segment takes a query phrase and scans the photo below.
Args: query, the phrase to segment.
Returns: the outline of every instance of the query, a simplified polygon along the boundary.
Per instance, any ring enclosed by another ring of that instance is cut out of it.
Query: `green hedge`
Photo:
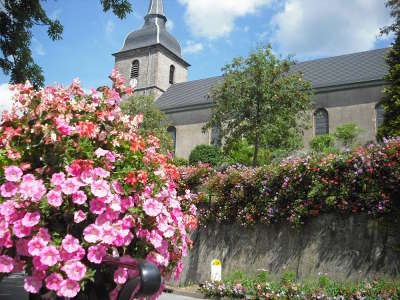
[[[199,163],[199,162],[204,163],[208,163],[213,166],[216,166],[221,163],[222,159],[222,154],[220,149],[215,147],[211,145],[207,145],[203,144],[205,145],[199,145],[194,148],[191,152],[189,158],[189,162],[191,165],[195,165]]]
[[[399,162],[400,138],[387,140],[383,145],[371,145],[367,147],[361,147],[351,152],[322,156],[309,156],[287,159],[279,165],[271,165],[260,168],[233,166],[223,172],[204,174],[200,177],[209,180],[204,180],[207,197],[200,197],[212,201],[212,205],[201,211],[199,220],[204,223],[215,221],[222,223],[231,223],[235,222],[245,225],[252,225],[258,223],[275,223],[287,220],[296,225],[302,224],[306,218],[328,212],[347,214],[364,212],[375,217],[391,212],[399,207],[400,193],[400,166]],[[192,171],[196,178],[200,178],[198,172]]]

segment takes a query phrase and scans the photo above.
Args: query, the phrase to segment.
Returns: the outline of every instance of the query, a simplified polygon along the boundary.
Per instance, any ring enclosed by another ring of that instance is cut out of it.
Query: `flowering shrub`
[[[342,214],[365,212],[372,216],[378,216],[392,212],[399,207],[400,189],[400,138],[393,138],[380,145],[372,145],[356,149],[352,152],[322,156],[309,156],[287,159],[279,165],[271,165],[260,168],[254,168],[239,166],[231,166],[227,170],[211,175],[208,181],[204,183],[206,191],[212,200],[212,206],[201,212],[200,220],[203,224],[212,221],[223,223],[230,223],[237,222],[245,226],[261,223],[269,224],[287,220],[296,225],[302,224],[307,217],[316,216],[325,212],[336,212]],[[198,173],[192,170],[192,174]]]
[[[122,95],[131,91],[123,85],[122,78],[115,69],[110,77],[114,83],[112,89],[106,88],[101,92],[93,90],[86,96],[77,79],[66,89],[56,86],[35,91],[29,83],[11,87],[16,91],[14,109],[9,113],[4,111],[0,132],[0,276],[24,270],[28,273],[24,286],[25,290],[34,294],[53,293],[60,297],[74,298],[82,290],[100,286],[110,293],[110,299],[116,299],[120,288],[127,280],[132,271],[124,268],[113,269],[103,263],[105,256],[120,257],[121,262],[130,262],[133,257],[146,259],[155,263],[164,277],[174,273],[177,278],[182,270],[181,258],[186,255],[191,242],[187,235],[188,229],[196,227],[196,207],[192,205],[181,206],[181,202],[192,198],[189,191],[179,196],[176,189],[179,174],[175,166],[168,163],[168,158],[158,152],[159,140],[150,133],[145,138],[138,133],[138,126],[142,120],[142,115],[130,116],[122,114],[119,104]]]
[[[212,282],[205,282],[201,287],[201,292],[207,297],[212,297],[230,299],[269,299],[273,300],[278,299],[326,299],[337,300],[376,299],[399,299],[400,295],[400,283],[381,280],[376,280],[361,282],[356,284],[337,282],[330,279],[327,276],[323,275],[316,280],[305,283],[297,283],[293,281],[285,282],[262,281],[251,278],[245,278],[241,280],[234,281]]]

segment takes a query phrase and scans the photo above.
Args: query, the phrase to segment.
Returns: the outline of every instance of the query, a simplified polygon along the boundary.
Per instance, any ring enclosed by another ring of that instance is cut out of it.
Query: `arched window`
[[[378,103],[376,107],[376,126],[378,130],[383,124],[384,120],[384,108],[382,103]]]
[[[221,145],[220,129],[217,127],[212,127],[211,130],[211,137],[210,141],[211,145],[215,146],[216,147],[220,147]]]
[[[170,66],[169,81],[170,84],[174,84],[174,79],[175,67],[176,66],[172,65]]]
[[[134,60],[132,63],[131,70],[131,79],[138,79],[139,75],[139,62],[138,60]]]
[[[321,108],[321,109],[316,110],[314,114],[315,130],[315,135],[321,135],[328,134],[329,132],[329,117],[328,113],[326,109]]]
[[[175,153],[176,145],[176,128],[172,126],[171,126],[169,127],[168,127],[167,131],[170,135],[173,141],[173,149]]]

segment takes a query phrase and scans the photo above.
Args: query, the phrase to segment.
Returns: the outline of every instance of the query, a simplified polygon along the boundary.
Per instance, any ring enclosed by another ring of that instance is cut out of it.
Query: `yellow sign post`
[[[211,281],[213,282],[217,281],[221,281],[222,273],[222,265],[220,260],[218,259],[213,259],[211,263]]]

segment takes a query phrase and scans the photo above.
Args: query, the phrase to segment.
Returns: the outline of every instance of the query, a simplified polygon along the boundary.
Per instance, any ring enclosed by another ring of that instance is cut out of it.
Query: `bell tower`
[[[164,12],[163,0],[150,0],[148,11],[144,19],[145,21],[141,29],[129,33],[124,42],[122,49],[112,55],[115,57],[115,65],[126,80],[127,84],[133,85],[136,94],[147,95],[153,94],[156,99],[169,88],[171,84],[187,81],[187,70],[190,65],[183,59],[180,45],[176,39],[167,31],[166,26],[167,18]]]

